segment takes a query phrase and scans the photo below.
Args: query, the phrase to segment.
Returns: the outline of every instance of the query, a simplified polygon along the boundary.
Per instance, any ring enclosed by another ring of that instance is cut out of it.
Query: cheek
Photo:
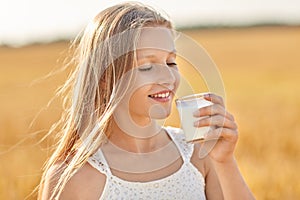
[[[135,108],[139,109],[144,108],[146,103],[147,103],[148,99],[148,95],[147,91],[149,91],[150,87],[146,86],[143,86],[143,87],[135,89],[135,92],[134,90],[129,98],[130,99],[129,101],[131,108]],[[143,107],[140,107],[141,106]]]
[[[175,78],[175,90],[177,90],[179,86],[181,78],[181,75],[179,71],[178,70],[174,70],[174,73],[173,74]]]

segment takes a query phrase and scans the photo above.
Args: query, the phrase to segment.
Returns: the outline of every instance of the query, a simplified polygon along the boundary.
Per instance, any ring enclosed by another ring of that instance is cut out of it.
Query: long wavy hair
[[[64,111],[60,121],[53,126],[50,132],[58,131],[59,137],[57,145],[54,152],[45,165],[39,188],[38,200],[42,198],[43,189],[47,174],[54,165],[60,165],[59,170],[60,177],[56,185],[53,189],[51,199],[57,199],[61,194],[68,180],[86,163],[88,158],[100,148],[110,134],[109,128],[111,123],[113,113],[123,96],[115,94],[125,94],[127,91],[118,91],[117,83],[123,75],[135,66],[136,60],[136,47],[142,27],[162,26],[173,30],[172,24],[167,16],[146,5],[135,2],[128,2],[109,7],[98,14],[87,27],[82,35],[78,36],[72,43],[76,48],[72,61],[72,66],[76,66],[73,71],[58,93],[64,95]]]

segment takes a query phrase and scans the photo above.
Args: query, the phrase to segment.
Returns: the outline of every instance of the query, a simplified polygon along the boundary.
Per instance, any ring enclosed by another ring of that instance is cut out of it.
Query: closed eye
[[[169,63],[166,64],[171,67],[176,66],[177,66],[177,63],[173,62]]]
[[[152,65],[148,65],[148,66],[139,67],[138,70],[141,71],[150,71],[152,69]]]

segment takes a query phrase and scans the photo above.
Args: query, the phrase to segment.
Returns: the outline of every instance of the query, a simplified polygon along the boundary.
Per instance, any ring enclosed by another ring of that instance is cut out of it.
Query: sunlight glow
[[[124,2],[121,0],[100,1],[96,0],[85,1],[79,0],[66,0],[62,1],[56,0],[49,1],[29,0],[25,1],[17,0],[8,0],[10,1],[1,0],[0,15],[0,44],[24,44],[28,42],[43,41],[49,41],[73,37],[81,30],[85,27],[89,20],[101,10],[118,2]],[[156,0],[144,0],[143,2],[163,10],[168,14],[174,22],[176,27],[196,26],[199,25],[206,26],[215,25],[249,25],[259,23],[273,23],[296,24],[300,24],[300,1],[294,0],[268,0],[264,1],[254,0],[230,0],[226,1],[214,0],[209,1],[199,0],[188,0],[175,2],[171,0],[166,0],[162,1]]]

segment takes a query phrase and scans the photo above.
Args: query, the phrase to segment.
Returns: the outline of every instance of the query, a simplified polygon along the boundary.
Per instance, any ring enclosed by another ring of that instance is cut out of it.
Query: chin
[[[165,119],[170,116],[171,112],[171,110],[169,109],[154,109],[150,111],[150,117],[153,119],[162,120],[160,119]]]

